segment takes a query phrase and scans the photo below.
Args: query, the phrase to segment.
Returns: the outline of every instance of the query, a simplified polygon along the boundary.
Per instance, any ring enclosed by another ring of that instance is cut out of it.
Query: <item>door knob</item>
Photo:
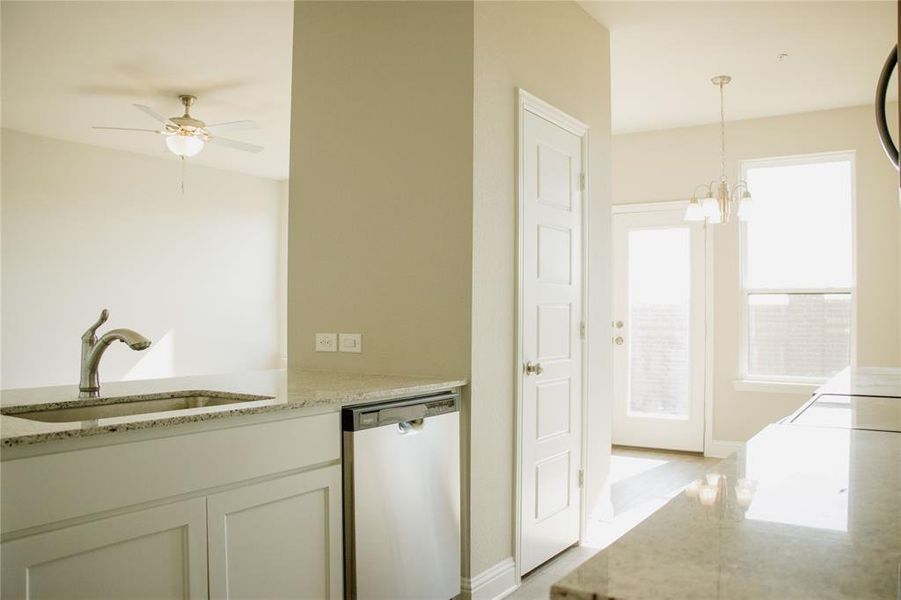
[[[617,345],[622,345],[624,342],[624,338],[621,336],[616,336],[613,341]]]
[[[619,320],[618,320],[613,323],[613,324],[615,328],[619,329],[623,328],[624,324],[623,321]]]
[[[541,375],[543,372],[543,366],[539,363],[527,362],[525,365],[525,371],[526,375]]]

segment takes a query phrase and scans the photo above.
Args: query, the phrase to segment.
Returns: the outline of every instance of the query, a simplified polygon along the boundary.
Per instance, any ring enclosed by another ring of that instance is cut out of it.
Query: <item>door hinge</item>
[[[578,472],[578,485],[580,488],[583,487],[584,483],[584,470],[580,469]]]
[[[582,321],[579,326],[579,331],[580,339],[585,339],[586,335],[586,322]]]
[[[581,173],[579,179],[580,191],[584,191],[585,189],[586,178],[584,173]]]

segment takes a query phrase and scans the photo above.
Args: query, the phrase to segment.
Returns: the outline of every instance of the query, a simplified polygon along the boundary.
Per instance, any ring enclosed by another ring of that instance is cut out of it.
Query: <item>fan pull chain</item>
[[[180,191],[183,196],[185,192],[185,178],[186,168],[185,157],[181,156],[181,174]]]

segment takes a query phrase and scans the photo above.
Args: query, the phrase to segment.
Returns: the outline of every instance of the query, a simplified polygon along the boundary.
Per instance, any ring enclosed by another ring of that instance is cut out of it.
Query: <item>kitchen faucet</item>
[[[133,330],[122,328],[108,331],[98,339],[95,332],[109,317],[109,309],[104,309],[97,321],[85,331],[81,338],[82,343],[81,354],[81,366],[79,392],[79,398],[94,398],[100,396],[100,386],[98,372],[99,362],[106,349],[116,340],[124,342],[132,349],[137,351],[144,350],[151,346],[151,341]]]

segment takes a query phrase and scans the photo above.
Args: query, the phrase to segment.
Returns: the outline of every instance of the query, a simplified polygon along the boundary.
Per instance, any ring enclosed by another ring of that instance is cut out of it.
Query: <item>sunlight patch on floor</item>
[[[620,481],[633,477],[657,467],[669,463],[666,460],[612,455],[610,465],[610,483],[614,484]]]

